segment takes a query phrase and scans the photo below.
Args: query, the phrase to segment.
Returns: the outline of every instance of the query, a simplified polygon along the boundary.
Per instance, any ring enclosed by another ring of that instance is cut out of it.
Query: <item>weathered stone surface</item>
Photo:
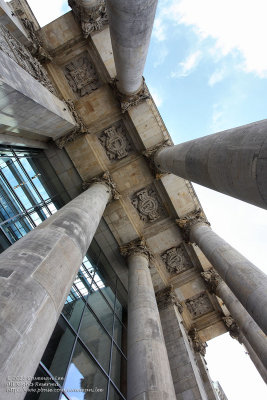
[[[99,137],[100,142],[105,149],[107,155],[110,160],[119,160],[128,156],[131,146],[127,136],[126,130],[121,120],[119,123],[115,124],[108,128],[104,130],[102,134]]]
[[[149,187],[141,189],[132,196],[132,203],[138,212],[141,220],[145,222],[153,222],[157,220],[162,216],[165,216],[164,208],[160,199],[153,187]]]
[[[100,86],[100,82],[97,73],[93,64],[89,59],[88,53],[84,53],[80,55],[65,66],[65,75],[68,82],[73,91],[81,97],[87,94],[89,94]]]
[[[193,267],[192,261],[190,259],[185,249],[183,244],[180,245],[180,246],[169,249],[162,254],[161,257],[169,273],[174,274],[180,273]]]
[[[198,295],[196,295],[189,299],[187,299],[185,303],[189,311],[193,318],[197,318],[201,316],[214,310],[214,309],[207,294],[205,292]]]

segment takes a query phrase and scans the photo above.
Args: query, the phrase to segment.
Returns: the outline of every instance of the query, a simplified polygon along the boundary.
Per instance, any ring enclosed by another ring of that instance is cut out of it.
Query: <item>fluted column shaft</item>
[[[267,276],[219,236],[206,224],[201,222],[192,225],[190,228],[190,241],[197,244],[204,254],[244,307],[263,331],[267,334],[267,315],[264,311],[267,306]]]
[[[0,398],[14,400],[24,399],[25,394],[23,390],[17,393],[6,391],[7,377],[26,376],[33,376],[48,342],[80,265],[94,235],[111,194],[110,187],[102,183],[94,183],[90,188],[69,203],[0,255],[0,329],[1,333],[0,348],[0,357],[1,361],[0,372]]]
[[[263,208],[267,209],[267,119],[264,120],[193,140],[171,147],[163,149],[157,152],[154,159],[156,167],[162,171],[169,172],[191,181]]]
[[[128,312],[128,347],[127,356],[128,362],[127,381],[128,389],[127,400],[140,399],[146,399],[153,400],[164,399],[173,400],[176,398],[165,344],[158,310],[149,269],[149,262],[145,255],[141,254],[133,254],[128,257],[129,273]]]
[[[117,83],[119,91],[124,94],[129,95],[136,93],[141,88],[142,82],[142,77],[148,50],[153,24],[157,4],[157,0],[107,0],[111,39],[117,74],[118,83]]]

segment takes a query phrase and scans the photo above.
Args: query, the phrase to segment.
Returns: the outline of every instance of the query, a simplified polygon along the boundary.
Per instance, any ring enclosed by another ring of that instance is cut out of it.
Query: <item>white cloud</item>
[[[164,41],[166,38],[166,28],[164,24],[163,19],[160,17],[156,18],[155,19],[153,27],[153,36],[159,41]]]
[[[158,106],[156,107],[160,107],[161,106],[163,102],[163,98],[162,97],[159,93],[158,90],[153,87],[150,86],[149,89],[150,92],[156,105]]]
[[[181,77],[185,77],[189,75],[197,66],[198,65],[202,55],[201,51],[197,50],[189,55],[185,60],[179,63],[177,71],[173,71],[170,76],[173,78]]]
[[[155,68],[162,64],[165,60],[167,56],[169,53],[168,48],[165,46],[160,48],[157,51],[156,60],[153,64],[154,69]]]
[[[31,8],[41,27],[49,23],[62,15],[63,15],[63,10],[62,12],[64,5],[66,8],[67,4],[67,0],[47,0],[43,1],[37,0],[27,0]]]
[[[240,66],[245,72],[254,72],[260,77],[267,77],[267,54],[265,50],[266,45],[267,29],[266,19],[267,9],[267,4],[266,0],[249,0],[245,1],[241,0],[202,0],[201,2],[198,0],[170,0],[167,6],[162,10],[161,15],[165,17],[166,25],[168,24],[167,19],[179,24],[183,24],[192,28],[201,39],[212,38],[215,40],[214,49],[214,54],[218,53],[224,56],[238,51],[242,56],[243,60],[241,61]]]
[[[223,67],[222,69],[216,70],[213,73],[210,77],[208,82],[209,86],[213,86],[217,83],[223,80],[225,76],[225,70]]]

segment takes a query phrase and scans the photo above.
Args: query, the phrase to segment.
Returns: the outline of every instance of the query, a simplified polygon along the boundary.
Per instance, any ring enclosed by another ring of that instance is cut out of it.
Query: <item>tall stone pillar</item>
[[[213,231],[212,231],[200,210],[192,213],[182,219],[177,220],[178,224],[184,231],[185,239],[197,244],[210,262],[237,298],[263,331],[267,334],[267,314],[262,311],[267,309],[267,276]]]
[[[242,334],[247,340],[265,367],[267,369],[267,337],[251,317],[242,305],[234,295],[226,284],[215,271],[211,269],[211,270],[203,272],[202,275],[206,282],[207,282],[211,292],[215,293],[216,295],[222,299],[238,326]],[[240,335],[237,333],[238,339]]]
[[[122,255],[126,256],[128,260],[129,271],[128,302],[128,340],[127,361],[128,365],[127,376],[127,400],[138,400],[142,399],[157,400],[162,399],[175,400],[175,395],[168,358],[163,335],[154,291],[149,268],[149,262],[152,256],[150,252],[143,241],[138,240],[121,247]]]
[[[169,172],[191,181],[263,208],[267,209],[267,119],[264,120],[193,140],[174,146],[162,149],[156,153],[154,160],[156,167],[162,171]]]
[[[185,399],[185,398],[197,400],[216,400],[216,398],[209,397],[206,392],[202,378],[195,359],[195,353],[191,346],[187,335],[182,323],[182,318],[179,312],[182,312],[182,307],[171,287],[168,287],[156,293],[156,297],[158,305],[163,332],[171,369],[175,392],[177,399]]]
[[[16,393],[6,391],[7,378],[19,376],[33,376],[39,362],[48,342],[81,263],[94,235],[106,206],[111,197],[117,195],[107,172],[102,179],[95,179],[91,187],[69,203],[0,255],[0,329],[1,333],[0,350],[0,357],[1,361],[0,370],[1,381],[0,388],[0,398],[14,400],[23,399],[26,393],[22,390]]]
[[[126,95],[132,95],[138,92],[142,87],[142,77],[150,40],[157,4],[157,0],[108,0],[107,3],[109,19],[110,32],[114,57],[117,74],[117,85],[120,92]]]

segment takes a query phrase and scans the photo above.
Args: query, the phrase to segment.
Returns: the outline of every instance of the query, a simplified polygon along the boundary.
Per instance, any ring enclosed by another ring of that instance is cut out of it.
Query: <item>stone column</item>
[[[0,329],[1,333],[0,350],[1,365],[0,370],[1,381],[0,388],[0,398],[8,400],[18,400],[24,398],[26,392],[10,393],[6,391],[6,377],[23,376],[33,376],[39,362],[48,342],[81,263],[94,235],[106,206],[112,195],[116,196],[115,190],[107,172],[102,179],[95,179],[91,187],[69,203],[0,255]]]
[[[185,398],[197,400],[217,400],[207,395],[201,375],[196,363],[194,352],[189,342],[188,337],[182,323],[182,318],[180,314],[182,311],[182,306],[179,302],[171,286],[156,293],[156,297],[158,305],[162,327],[171,369],[175,392],[177,399],[185,399]]]
[[[117,83],[119,91],[124,94],[131,95],[139,91],[142,87],[142,77],[150,40],[157,3],[157,0],[107,0],[109,19],[110,31],[118,82]]]
[[[250,344],[247,339],[242,332],[241,333],[240,331],[239,340],[245,347],[251,359],[258,371],[261,376],[266,384],[267,384],[267,370],[258,356]]]
[[[267,209],[267,118],[265,120],[214,134],[158,151],[154,159],[157,167],[162,171],[169,172],[196,183],[247,202],[260,207]]]
[[[128,258],[129,274],[128,301],[128,340],[127,361],[128,365],[127,374],[127,400],[134,400],[147,399],[152,400],[164,399],[175,400],[175,395],[168,358],[163,335],[154,291],[149,268],[149,262],[152,256],[150,252],[143,241],[138,240],[121,247],[122,254]]]
[[[178,224],[183,230],[186,239],[193,243],[196,243],[219,274],[237,298],[263,331],[267,334],[267,314],[262,311],[267,309],[267,276],[249,261],[214,232],[211,229],[200,210],[192,213],[182,219],[177,220]]]
[[[216,295],[222,299],[238,326],[243,336],[245,336],[248,341],[263,364],[267,369],[267,337],[251,317],[242,305],[234,295],[226,284],[215,271],[211,269],[212,270],[206,271],[201,274],[205,280],[207,282],[211,292],[215,293]],[[239,332],[237,332],[237,337],[239,340]],[[231,329],[230,332],[231,335]]]

